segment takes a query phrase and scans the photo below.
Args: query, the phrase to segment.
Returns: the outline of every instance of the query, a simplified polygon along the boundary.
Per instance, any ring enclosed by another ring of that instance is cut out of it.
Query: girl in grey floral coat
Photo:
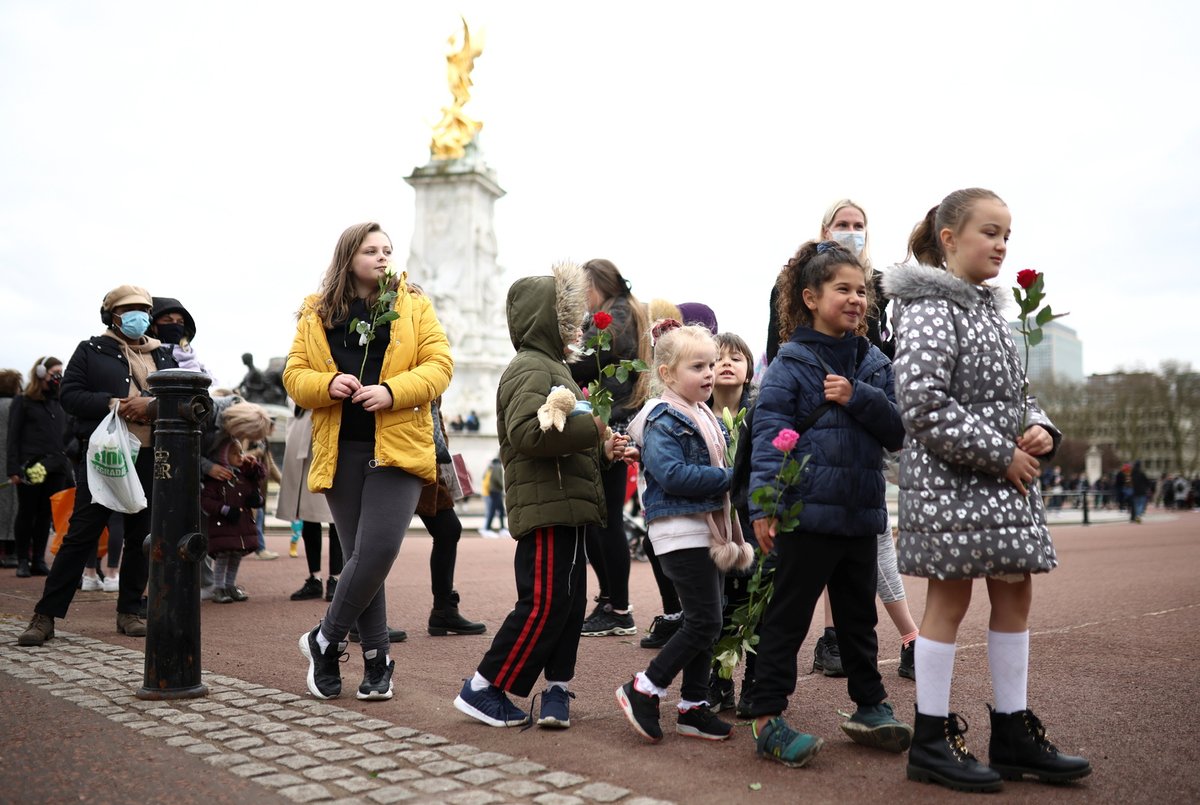
[[[972,189],[953,192],[915,228],[908,247],[922,265],[893,267],[883,278],[886,292],[901,303],[895,369],[898,403],[908,437],[900,459],[899,561],[901,572],[929,579],[925,613],[916,646],[917,715],[907,777],[969,791],[998,791],[1002,779],[1021,779],[1026,773],[1051,782],[1074,780],[1091,773],[1087,760],[1058,753],[1026,702],[1032,574],[1050,571],[1057,563],[1037,486],[1039,459],[1051,456],[1062,437],[1024,390],[1024,371],[998,302],[1009,290],[985,284],[1000,273],[1012,222],[1007,206],[990,190]],[[985,577],[991,606],[987,653],[995,698],[989,754],[991,768],[979,763],[964,746],[959,716],[948,709],[958,627],[969,607],[974,578]]]

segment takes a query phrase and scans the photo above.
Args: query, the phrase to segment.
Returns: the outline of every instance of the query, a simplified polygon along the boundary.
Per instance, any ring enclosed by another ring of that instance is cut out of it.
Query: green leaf
[[[1013,287],[1012,290],[1015,300],[1019,308],[1021,308],[1024,312],[1024,299],[1022,291],[1019,287]]]
[[[394,311],[387,311],[380,316],[377,320],[377,326],[383,324],[399,319],[400,315]]]
[[[354,318],[349,322],[348,328],[349,332],[358,332],[359,318]]]
[[[749,784],[748,788],[753,791],[758,791],[762,789],[762,784],[757,782]]]
[[[1034,329],[1027,335],[1027,342],[1030,347],[1037,346],[1043,340],[1043,333],[1041,329]]]
[[[649,370],[649,365],[644,361],[640,359],[632,360],[633,367],[636,371],[640,372],[644,372]]]
[[[625,383],[629,377],[629,370],[623,365],[616,369],[615,375],[618,382]]]
[[[1050,306],[1046,306],[1036,314],[1036,322],[1039,327],[1043,326],[1054,318],[1051,307]]]
[[[601,374],[606,377],[612,377],[617,370],[617,366],[613,364],[609,364],[601,369]]]

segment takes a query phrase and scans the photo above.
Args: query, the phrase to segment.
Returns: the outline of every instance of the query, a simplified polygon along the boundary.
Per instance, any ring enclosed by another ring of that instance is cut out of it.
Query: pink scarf
[[[710,530],[710,555],[720,571],[727,572],[735,568],[741,570],[748,568],[753,561],[753,549],[745,542],[738,518],[733,514],[729,494],[725,492],[719,523],[712,511],[704,514]],[[695,424],[708,448],[711,467],[725,467],[725,438],[718,421],[712,411],[704,404],[693,405],[668,388],[660,398]]]

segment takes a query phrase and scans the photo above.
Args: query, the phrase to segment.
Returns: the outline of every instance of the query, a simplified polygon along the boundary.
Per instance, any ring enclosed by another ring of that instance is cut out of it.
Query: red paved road
[[[1200,581],[1200,513],[1187,513],[1136,524],[1055,527],[1061,567],[1035,584],[1030,701],[1061,748],[1089,756],[1096,772],[1081,784],[1064,788],[1012,783],[988,802],[1200,802]],[[629,638],[583,638],[569,732],[497,730],[469,721],[450,704],[491,637],[431,638],[422,629],[428,606],[428,537],[414,536],[406,542],[388,585],[391,624],[409,629],[410,641],[395,650],[397,695],[390,703],[364,703],[342,698],[337,704],[467,743],[626,786],[639,795],[692,803],[875,802],[906,803],[950,796],[946,791],[904,780],[904,758],[854,747],[841,735],[836,709],[849,707],[844,681],[802,676],[788,716],[793,723],[825,737],[825,749],[808,768],[792,771],[754,758],[746,727],[724,745],[685,740],[670,733],[662,744],[648,747],[633,735],[614,703],[613,690],[652,656]],[[175,802],[281,801],[264,790],[65,703],[0,672],[0,801],[148,802],[151,790],[133,778],[148,775],[162,781]],[[203,605],[205,669],[304,694],[303,669],[295,638],[319,619],[324,603],[287,601],[305,575],[304,561],[285,557],[273,562],[246,561],[241,581],[253,599],[243,605]],[[496,626],[512,604],[511,541],[465,538],[461,545],[457,580],[465,614]],[[989,689],[985,644],[987,608],[982,585],[977,585],[977,601],[962,629],[952,705],[972,723],[967,742],[985,759]],[[136,648],[140,642],[115,634],[112,594],[81,593],[61,629]],[[899,715],[911,717],[914,685],[894,676],[899,640],[881,608],[881,653],[884,676]],[[0,576],[0,614],[26,619],[41,588],[40,579],[17,579],[6,569]],[[635,563],[632,583],[636,619],[643,629],[658,610],[650,567]],[[909,580],[910,604],[919,621],[923,598],[922,584]],[[362,666],[354,655],[344,671],[355,682]],[[286,537],[270,537],[271,548],[286,551]],[[811,640],[800,655],[811,656]]]

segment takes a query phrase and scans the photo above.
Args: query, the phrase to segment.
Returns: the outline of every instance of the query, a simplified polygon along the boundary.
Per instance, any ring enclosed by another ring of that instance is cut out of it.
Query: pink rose
[[[790,452],[796,445],[801,435],[794,430],[785,428],[780,430],[778,434],[772,441],[772,445],[777,449],[784,453]]]

